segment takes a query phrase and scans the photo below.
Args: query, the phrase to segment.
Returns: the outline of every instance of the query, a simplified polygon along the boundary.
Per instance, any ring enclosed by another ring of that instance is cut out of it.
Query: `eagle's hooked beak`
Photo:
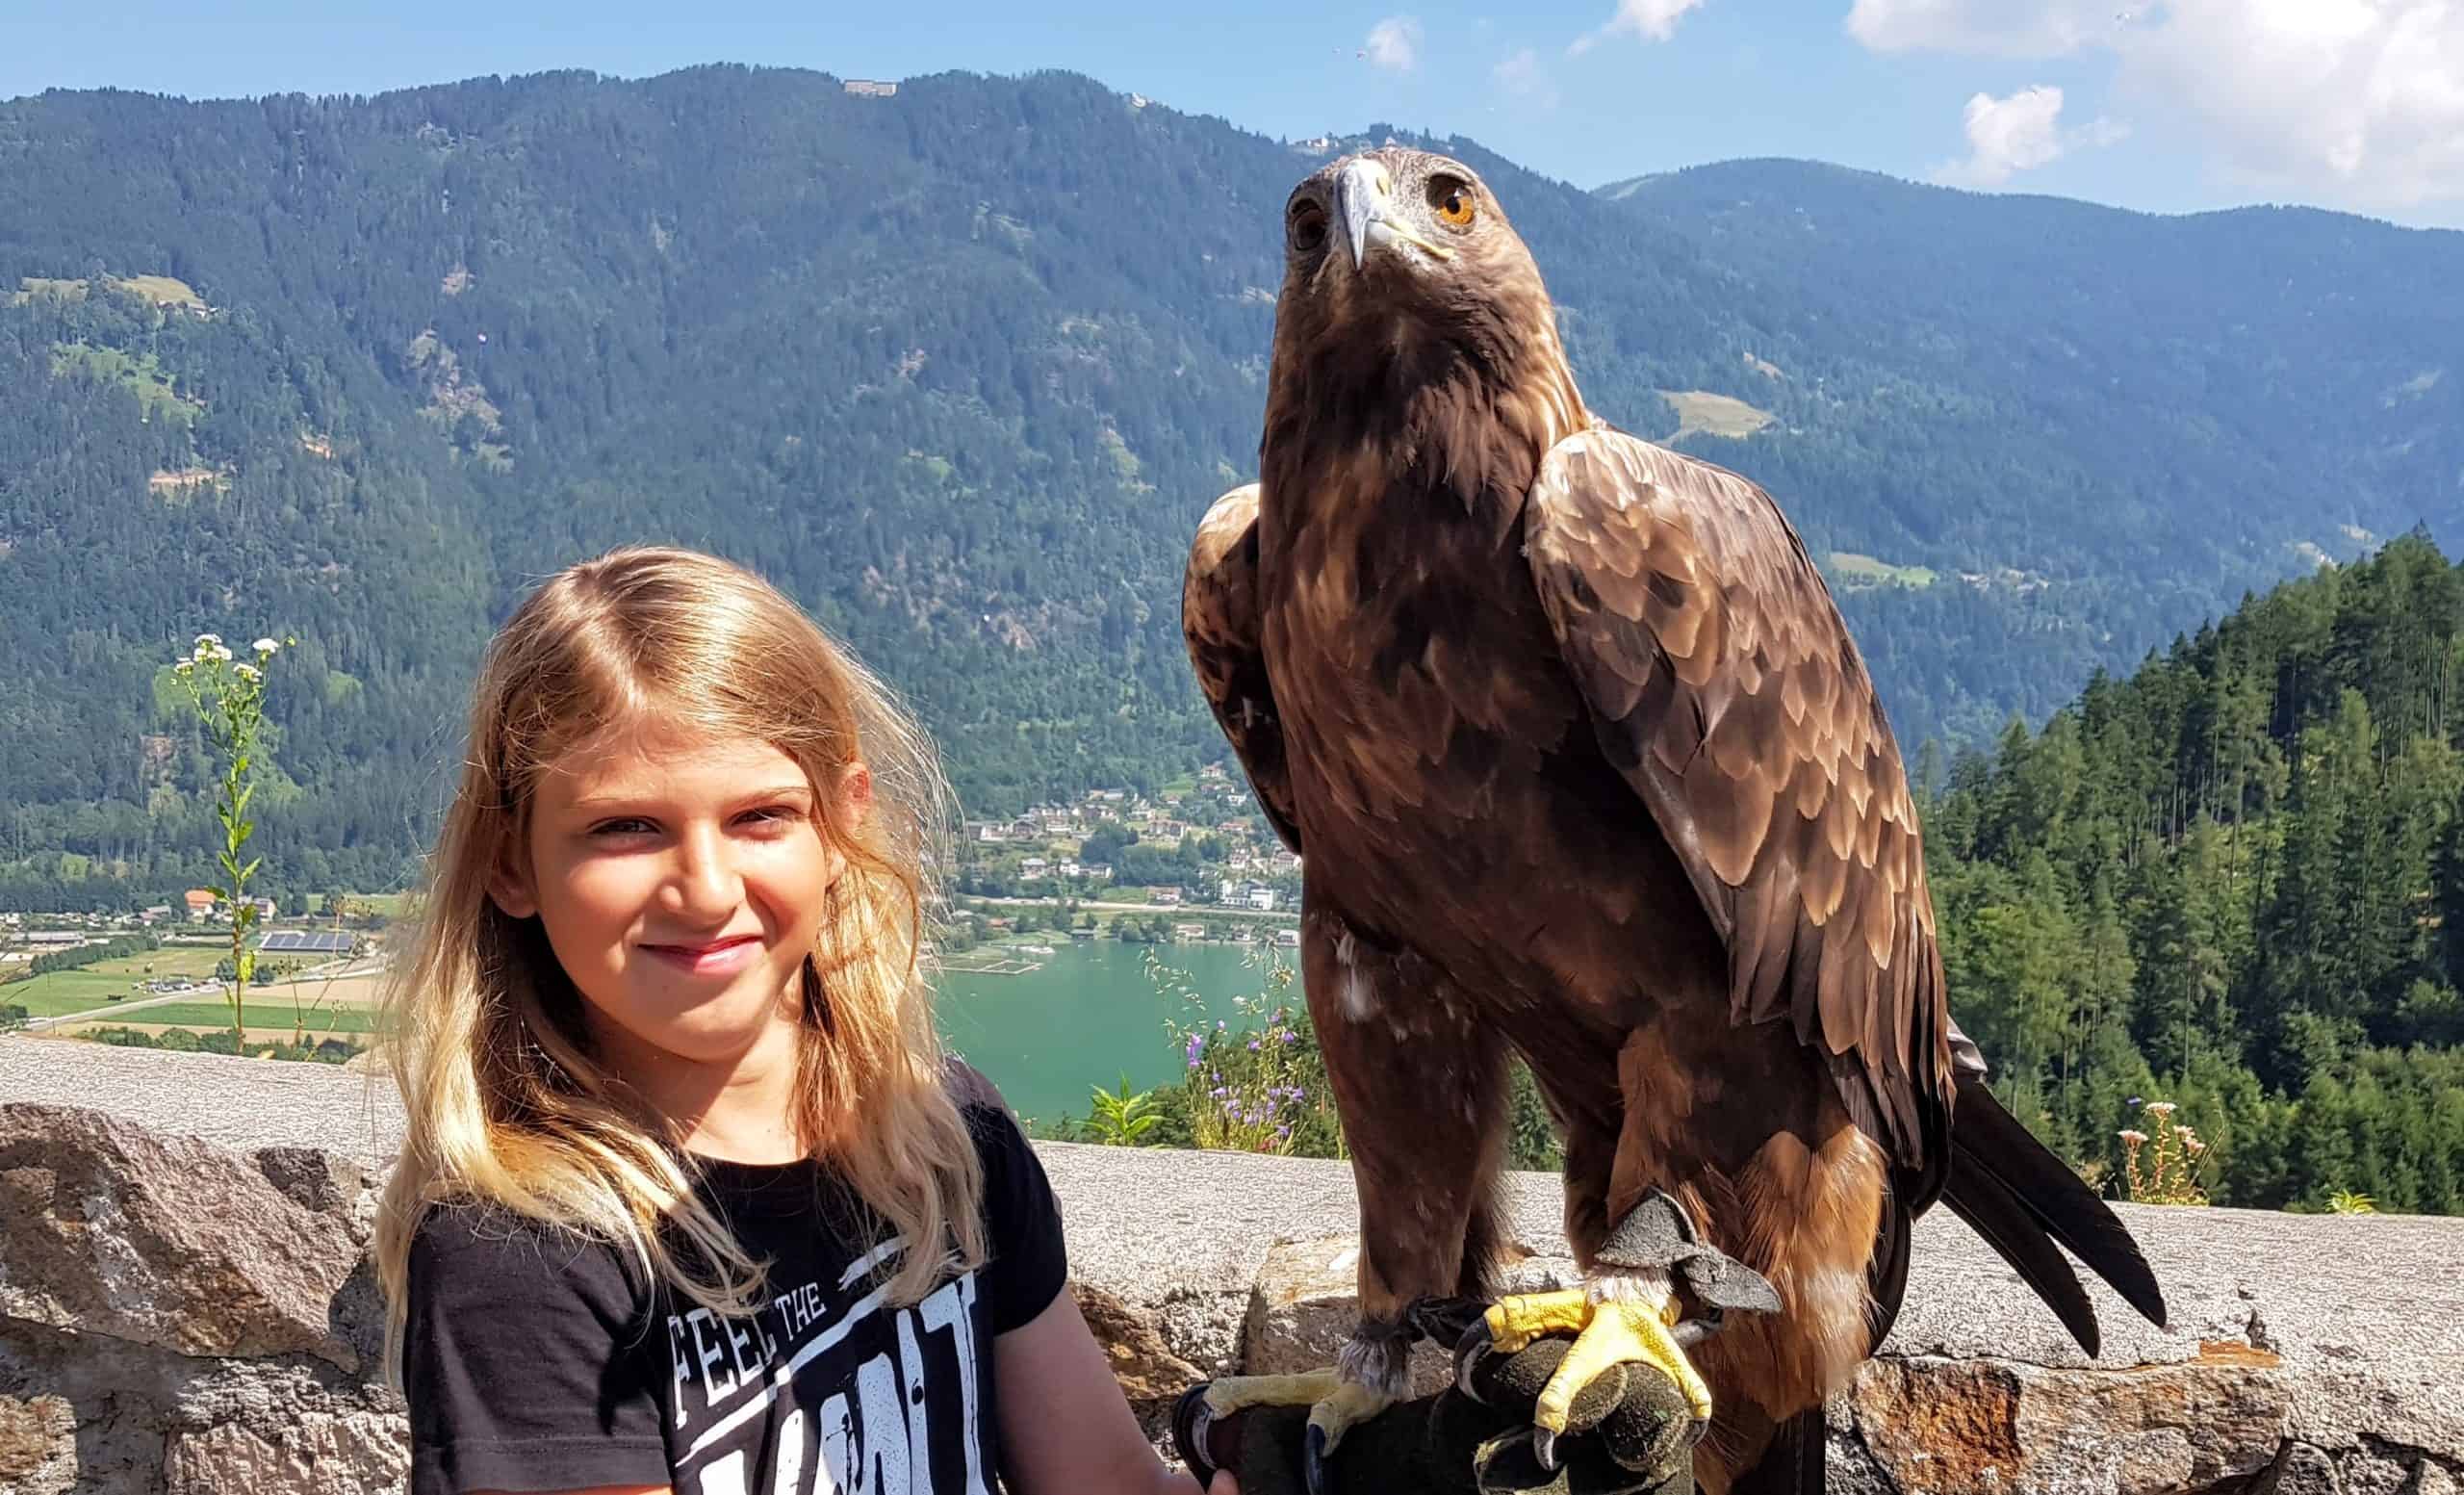
[[[1399,242],[1410,244],[1440,261],[1451,258],[1451,251],[1427,241],[1407,226],[1394,208],[1392,175],[1382,164],[1365,159],[1350,162],[1338,176],[1334,190],[1335,216],[1341,219],[1356,271],[1363,267],[1369,248]]]

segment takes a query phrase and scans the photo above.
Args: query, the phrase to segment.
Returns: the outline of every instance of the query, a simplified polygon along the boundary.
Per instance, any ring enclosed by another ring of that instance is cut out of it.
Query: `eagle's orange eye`
[[[1427,191],[1428,200],[1442,221],[1450,227],[1459,229],[1469,227],[1476,216],[1475,200],[1472,193],[1466,185],[1452,178],[1440,176],[1430,180]]]

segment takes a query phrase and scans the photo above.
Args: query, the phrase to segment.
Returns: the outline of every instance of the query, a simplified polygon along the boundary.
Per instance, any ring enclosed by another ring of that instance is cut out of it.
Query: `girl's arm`
[[[1212,1485],[1202,1491],[1193,1475],[1168,1468],[1147,1442],[1102,1351],[1080,1313],[1073,1293],[1065,1287],[1036,1319],[994,1339],[995,1415],[1008,1465],[1022,1495],[1239,1495],[1230,1471],[1220,1471]]]

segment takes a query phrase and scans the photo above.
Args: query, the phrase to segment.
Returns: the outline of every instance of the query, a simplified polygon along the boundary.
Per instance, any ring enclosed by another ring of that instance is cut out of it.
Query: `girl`
[[[738,567],[690,551],[630,547],[567,569],[534,591],[491,642],[469,718],[468,760],[437,847],[415,942],[385,1000],[409,1128],[377,1227],[377,1264],[390,1305],[387,1372],[410,1405],[413,1495],[481,1490],[784,1495],[848,1490],[947,1495],[1201,1492],[1154,1456],[1068,1291],[1060,1218],[1043,1172],[990,1083],[939,1050],[918,965],[947,798],[927,741],[878,683],[774,588]]]

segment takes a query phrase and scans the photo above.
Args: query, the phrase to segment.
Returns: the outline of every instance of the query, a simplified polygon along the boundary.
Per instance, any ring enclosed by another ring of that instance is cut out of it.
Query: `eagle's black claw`
[[[1454,1380],[1457,1391],[1475,1402],[1485,1405],[1486,1401],[1473,1385],[1473,1374],[1491,1350],[1495,1339],[1485,1319],[1475,1321],[1467,1327],[1458,1341],[1454,1353],[1455,1367]]]
[[[1534,1427],[1531,1445],[1534,1456],[1543,1470],[1553,1473],[1558,1466],[1555,1449],[1555,1432],[1547,1427]]]
[[[1322,1427],[1314,1424],[1306,1428],[1303,1452],[1304,1484],[1308,1495],[1325,1495],[1327,1482],[1324,1461],[1326,1434]]]

